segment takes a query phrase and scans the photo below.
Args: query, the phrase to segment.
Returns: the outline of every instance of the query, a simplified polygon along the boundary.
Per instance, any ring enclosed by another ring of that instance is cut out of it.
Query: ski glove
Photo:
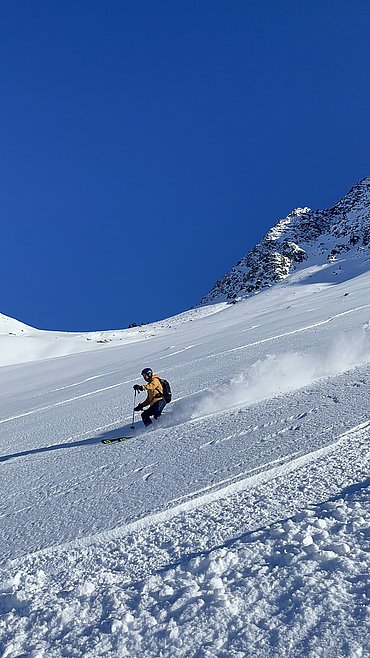
[[[134,411],[138,412],[141,411],[142,411],[143,407],[143,406],[141,403],[137,405],[134,409]]]
[[[134,392],[139,392],[143,390],[143,387],[141,385],[135,384],[133,387],[133,389],[136,391]]]

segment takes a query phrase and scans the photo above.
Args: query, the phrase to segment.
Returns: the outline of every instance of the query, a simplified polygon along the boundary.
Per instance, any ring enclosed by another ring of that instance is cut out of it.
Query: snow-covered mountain
[[[300,279],[313,277],[318,269],[325,269],[328,281],[343,278],[343,260],[353,260],[351,269],[355,268],[359,272],[369,269],[370,263],[370,176],[358,181],[347,194],[330,209],[314,211],[307,207],[296,209],[270,229],[259,243],[213,286],[211,291],[201,300],[201,304],[213,303],[217,301],[232,300],[239,297],[254,293],[285,279],[293,274],[301,273]]]
[[[48,331],[36,329],[5,315],[0,314],[0,367],[64,356],[122,345],[140,342],[160,333],[165,334],[171,331],[175,327],[180,327],[184,324],[218,312],[226,306],[221,303],[206,307],[201,307],[189,310],[167,319],[152,323],[127,329],[87,332],[72,332]]]
[[[325,260],[317,250],[317,240],[298,242],[309,256],[283,281],[235,303],[208,304],[170,319],[140,328],[84,335],[37,331],[3,317],[0,338],[1,364],[0,372],[0,658],[239,658],[368,658],[370,630],[370,296],[370,270],[363,233],[330,264],[326,256],[358,225],[358,235],[367,223],[360,184],[358,209],[352,202],[352,219],[345,203],[348,224],[337,222],[337,235],[327,234]],[[157,424],[145,431],[137,413],[132,431],[133,387],[147,365],[172,382],[173,400]],[[126,442],[103,445],[101,439],[131,436]]]
[[[11,335],[15,336],[18,335],[34,333],[36,330],[21,322],[15,319],[0,313],[0,335]]]

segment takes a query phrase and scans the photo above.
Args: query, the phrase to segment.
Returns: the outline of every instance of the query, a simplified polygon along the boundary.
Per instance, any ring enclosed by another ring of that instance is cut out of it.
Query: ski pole
[[[135,429],[134,423],[135,413],[136,399],[136,395],[137,391],[135,389],[134,394],[133,414],[132,419],[132,425],[130,427],[131,429]]]

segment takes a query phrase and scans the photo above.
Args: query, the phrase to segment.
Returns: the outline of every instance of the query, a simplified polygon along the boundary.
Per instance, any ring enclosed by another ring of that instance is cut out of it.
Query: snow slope
[[[206,308],[196,308],[165,320],[128,329],[107,331],[85,332],[69,332],[47,331],[36,329],[0,313],[0,366],[5,366],[28,362],[33,362],[83,352],[142,341],[159,334],[167,334],[172,328],[218,312],[226,307],[226,303],[219,303]]]
[[[65,356],[2,367],[0,382],[0,465],[1,471],[0,536],[0,656],[7,658],[112,657],[194,657],[201,658],[370,656],[370,474],[370,271],[357,276],[343,256],[342,266],[347,276],[329,285],[320,266],[312,279],[288,280],[234,305],[210,306],[149,327],[134,343],[128,338]],[[130,431],[134,383],[139,381],[141,368],[149,365],[171,381],[175,399],[152,430],[143,431],[138,418],[135,431]],[[130,442],[103,446],[101,438],[132,434]]]

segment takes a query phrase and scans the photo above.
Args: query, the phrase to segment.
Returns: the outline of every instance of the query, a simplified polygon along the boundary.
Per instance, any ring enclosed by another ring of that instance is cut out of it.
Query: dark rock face
[[[370,259],[370,176],[358,182],[345,196],[330,209],[313,211],[309,208],[297,208],[271,228],[259,243],[213,286],[211,291],[201,300],[201,304],[229,300],[255,293],[286,278],[303,265],[332,263],[345,254],[353,258]]]

